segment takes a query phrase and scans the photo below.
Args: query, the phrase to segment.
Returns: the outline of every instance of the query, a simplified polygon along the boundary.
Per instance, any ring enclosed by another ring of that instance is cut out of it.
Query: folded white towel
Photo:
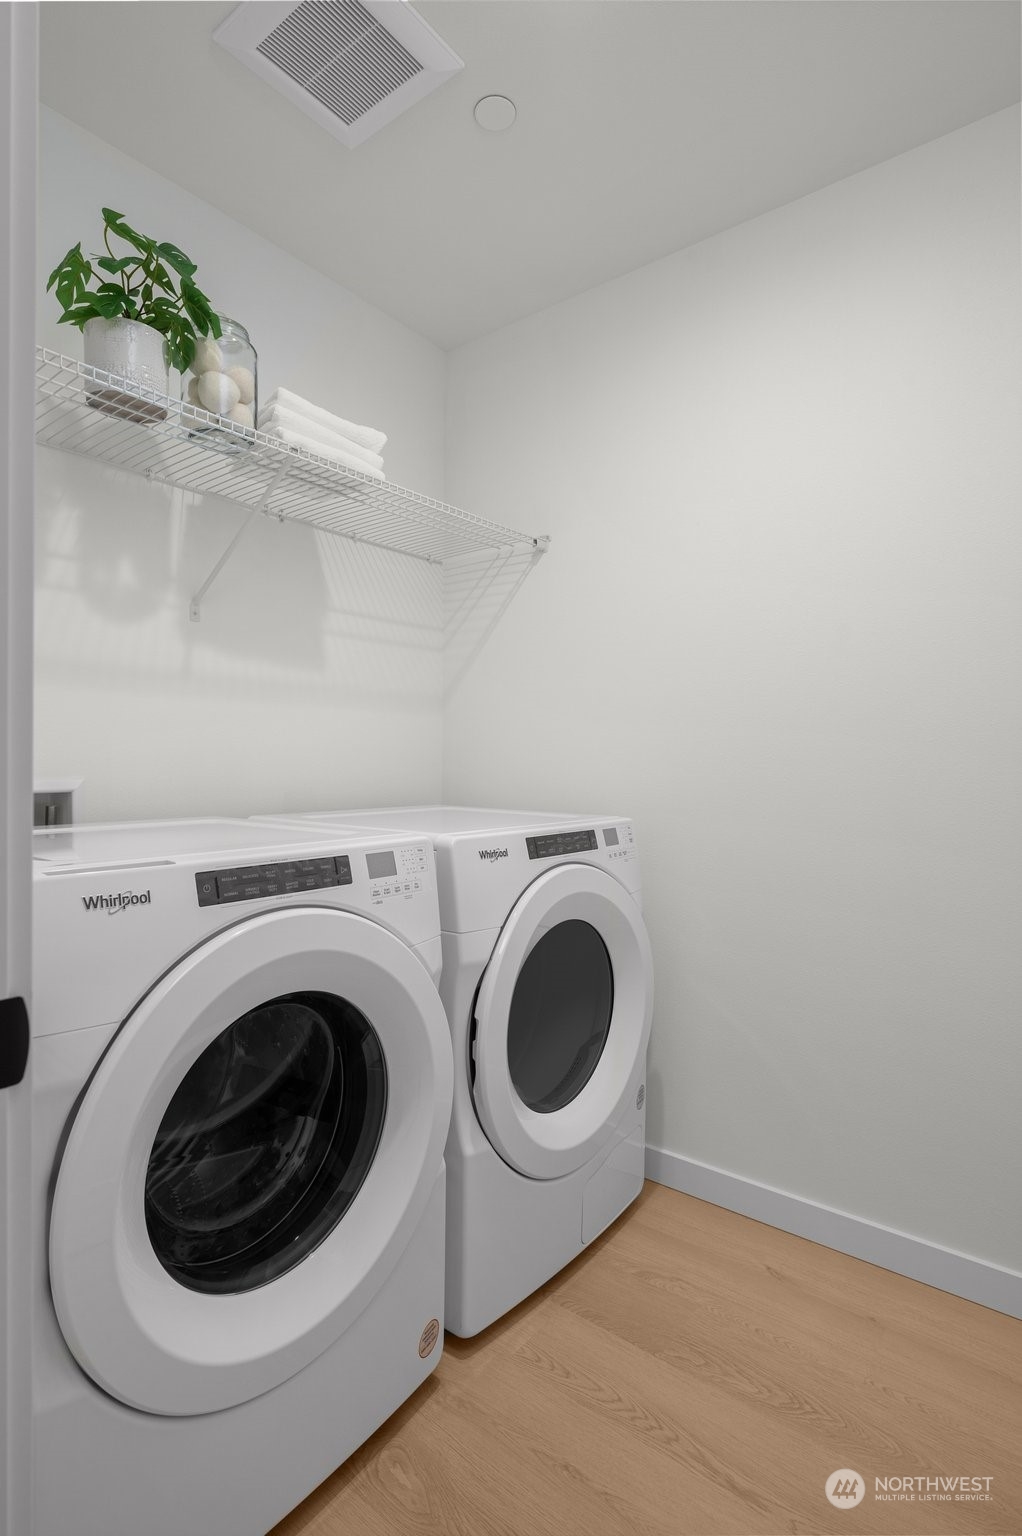
[[[362,447],[349,438],[331,430],[280,405],[274,405],[260,410],[258,425],[260,431],[273,431],[276,427],[285,432],[291,431],[343,452],[349,453],[365,463],[366,469],[383,471],[383,461],[381,456]]]
[[[330,447],[303,434],[293,432],[288,429],[275,427],[268,430],[268,435],[289,446],[304,449],[313,454],[339,464],[369,477],[382,481],[385,477],[381,472],[368,466],[364,459],[359,459],[353,454],[334,447]]]
[[[264,408],[278,405],[295,412],[324,427],[350,439],[359,446],[375,453],[380,453],[387,442],[387,434],[372,428],[358,425],[333,414],[286,389],[279,388],[262,403]]]

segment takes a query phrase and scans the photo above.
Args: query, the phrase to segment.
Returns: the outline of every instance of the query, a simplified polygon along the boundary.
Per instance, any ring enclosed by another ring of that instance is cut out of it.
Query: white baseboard
[[[645,1163],[647,1177],[661,1184],[1004,1313],[1022,1319],[1022,1274],[832,1209],[674,1153],[647,1146]]]

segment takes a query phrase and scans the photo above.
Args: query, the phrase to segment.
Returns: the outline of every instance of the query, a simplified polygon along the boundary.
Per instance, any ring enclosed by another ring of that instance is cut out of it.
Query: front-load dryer
[[[453,1089],[450,1037],[435,981],[441,960],[433,849],[426,839],[325,828],[282,831],[244,821],[205,821],[46,830],[35,833],[33,1239],[38,1279],[34,1298],[35,1536],[261,1536],[330,1473],[410,1395],[438,1363],[444,1313],[444,1151]]]
[[[430,836],[436,852],[443,935],[442,991],[454,1047],[454,1107],[448,1144],[447,1327],[457,1334],[473,1336],[522,1300],[575,1257],[637,1197],[644,1178],[646,1058],[653,1004],[653,974],[650,947],[641,909],[640,869],[633,827],[627,818],[525,813],[454,807],[420,807],[308,816],[294,824],[385,829]]]

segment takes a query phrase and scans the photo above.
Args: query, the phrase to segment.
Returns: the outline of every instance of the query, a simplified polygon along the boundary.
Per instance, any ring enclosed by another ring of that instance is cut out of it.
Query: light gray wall
[[[992,1262],[1020,1269],[1018,1086],[1022,1078],[1020,902],[1020,489],[1019,114],[1013,108],[465,347],[450,357],[447,471],[450,499],[526,529],[552,533],[555,542],[454,692],[445,718],[445,795],[454,801],[631,812],[638,824],[658,989],[650,1074],[649,1138],[662,1148]]]
[[[191,496],[46,448],[38,455],[36,777],[82,777],[85,820],[325,808],[339,804],[436,798],[441,774],[442,600],[437,572],[420,563],[359,547],[306,527],[258,518],[205,600],[201,624],[189,622],[188,603],[245,515],[217,498]],[[349,418],[385,429],[387,477],[434,496],[443,494],[444,355],[437,347],[209,206],[46,108],[41,123],[38,337],[43,344],[81,358],[81,333],[57,323],[59,309],[44,279],[75,239],[102,251],[100,206],[113,206],[138,228],[180,245],[198,265],[197,281],[217,306],[246,324],[259,354],[261,396],[282,384]]]

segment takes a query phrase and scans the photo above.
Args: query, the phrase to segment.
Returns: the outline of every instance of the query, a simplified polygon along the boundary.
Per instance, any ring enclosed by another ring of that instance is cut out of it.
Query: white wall
[[[460,349],[450,360],[447,489],[454,501],[555,540],[456,691],[445,721],[445,794],[453,801],[630,812],[638,822],[658,990],[649,1097],[649,1139],[657,1146],[994,1263],[1020,1268],[1018,1090],[1022,1075],[1020,903],[1020,488],[1019,117],[1011,109]]]
[[[188,604],[244,515],[216,498],[195,498],[53,450],[39,453],[36,776],[84,777],[84,816],[93,819],[263,811],[436,797],[441,772],[441,599],[436,572],[421,563],[364,549],[304,527],[259,518],[206,598],[201,624],[189,622]],[[387,477],[432,495],[443,494],[444,355],[429,342],[199,200],[45,108],[41,136],[38,335],[41,343],[81,357],[81,333],[56,323],[60,311],[44,279],[74,240],[102,251],[100,206],[113,206],[138,228],[175,242],[198,264],[197,281],[217,306],[246,324],[259,354],[261,396],[282,384],[346,416],[387,430]]]

